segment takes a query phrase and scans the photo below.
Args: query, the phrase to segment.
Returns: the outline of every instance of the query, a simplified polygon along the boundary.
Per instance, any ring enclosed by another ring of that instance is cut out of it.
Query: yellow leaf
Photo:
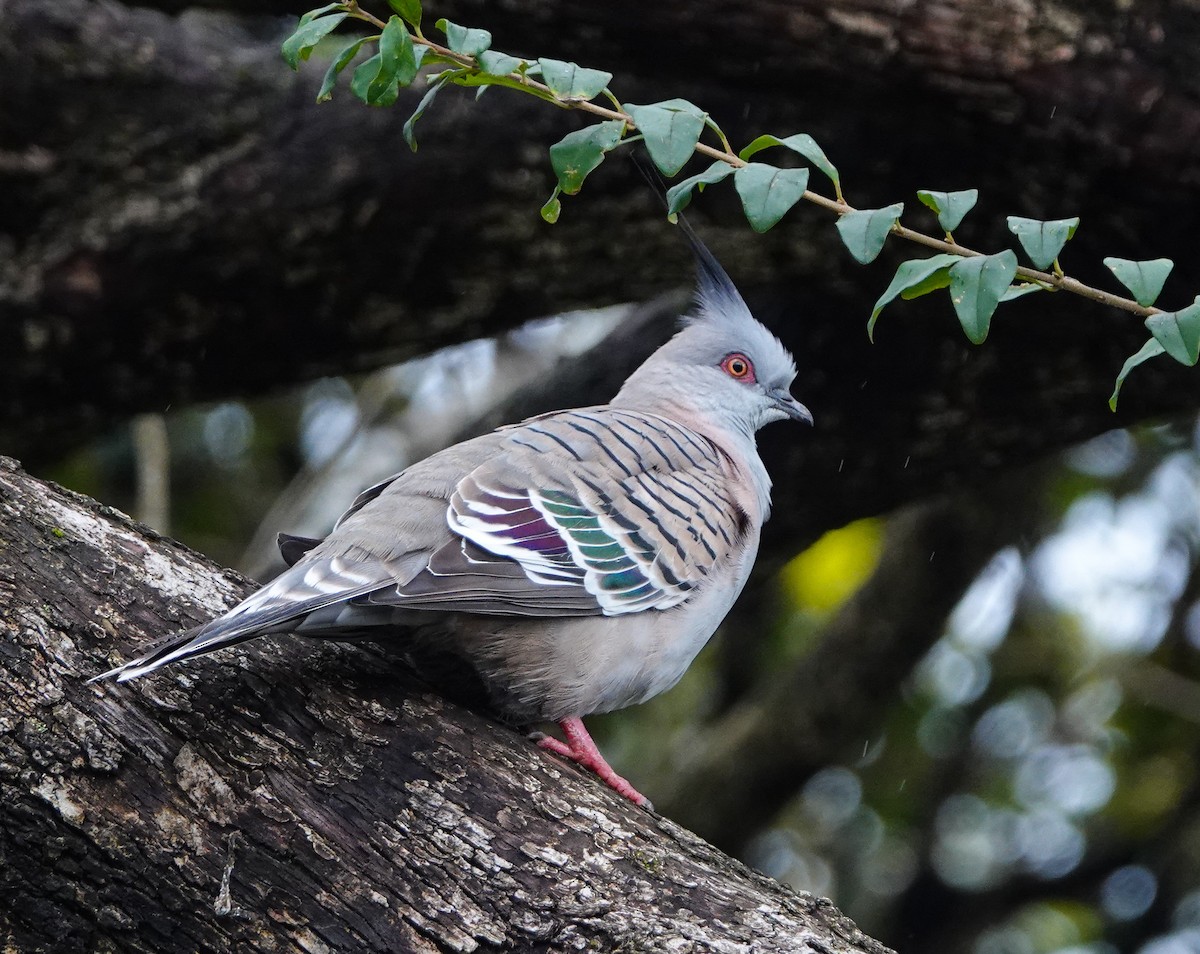
[[[875,569],[880,555],[882,535],[882,522],[876,519],[864,519],[827,533],[809,548],[793,559],[782,569],[781,578],[785,594],[796,608],[824,613],[834,610],[852,595]]]

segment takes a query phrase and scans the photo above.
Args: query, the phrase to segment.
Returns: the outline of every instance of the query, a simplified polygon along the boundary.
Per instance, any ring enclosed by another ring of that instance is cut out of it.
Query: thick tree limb
[[[213,614],[246,590],[248,583],[104,507],[27,477],[9,460],[0,470],[0,593],[7,611],[0,623],[0,781],[0,939],[16,950],[568,951],[597,945],[600,949],[845,952],[886,953],[824,901],[793,893],[738,864],[665,819],[635,808],[504,728],[440,700],[414,684],[377,652],[290,639],[237,651],[130,685],[87,685],[82,679],[149,637]]]

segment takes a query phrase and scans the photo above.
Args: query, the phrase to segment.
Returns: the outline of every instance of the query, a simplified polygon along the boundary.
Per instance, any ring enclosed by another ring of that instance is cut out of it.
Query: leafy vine
[[[667,192],[668,214],[673,219],[690,201],[694,193],[731,177],[750,225],[761,233],[771,228],[801,199],[836,214],[836,230],[849,253],[862,264],[873,262],[891,236],[933,249],[936,255],[904,261],[874,307],[866,328],[870,337],[883,309],[896,298],[911,299],[945,288],[964,332],[975,345],[984,342],[999,304],[1036,291],[1065,291],[1141,316],[1152,337],[1121,367],[1109,404],[1114,411],[1125,378],[1137,365],[1164,354],[1190,367],[1200,359],[1200,300],[1173,312],[1153,306],[1174,263],[1168,259],[1137,261],[1107,257],[1104,262],[1132,299],[1089,286],[1065,274],[1058,257],[1079,226],[1079,218],[1046,221],[1010,216],[1007,222],[1030,264],[1021,266],[1013,249],[987,254],[959,245],[953,234],[979,198],[976,189],[945,193],[921,189],[917,199],[936,214],[943,236],[931,235],[900,224],[903,202],[876,209],[857,209],[845,201],[839,171],[812,137],[803,133],[782,137],[762,134],[736,153],[716,121],[701,108],[683,98],[642,105],[622,103],[609,87],[613,74],[550,58],[530,60],[493,50],[491,33],[439,19],[436,24],[446,43],[434,42],[423,33],[421,0],[387,0],[395,14],[385,22],[350,0],[329,4],[306,13],[281,48],[284,59],[295,70],[346,20],[365,21],[380,32],[353,39],[330,60],[317,96],[318,103],[331,100],[339,77],[367,48],[377,51],[356,65],[349,80],[352,94],[369,106],[389,106],[423,74],[428,89],[402,129],[408,145],[416,151],[415,126],[441,91],[450,85],[475,88],[479,96],[495,85],[527,94],[558,107],[591,113],[599,121],[568,134],[548,149],[557,185],[540,212],[547,222],[556,222],[562,211],[561,196],[579,193],[587,176],[616,148],[642,140],[654,164],[668,179],[676,176],[696,153],[714,160],[708,168],[673,185]],[[809,166],[784,168],[753,160],[760,152],[781,147],[800,155]],[[812,168],[832,185],[833,197],[809,189]],[[707,131],[717,144],[700,141]]]

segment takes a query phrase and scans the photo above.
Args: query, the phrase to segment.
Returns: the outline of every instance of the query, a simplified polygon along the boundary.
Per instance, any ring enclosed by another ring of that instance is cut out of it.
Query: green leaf
[[[1145,326],[1170,356],[1179,362],[1188,366],[1195,366],[1200,355],[1200,297],[1193,304],[1175,312],[1166,312],[1155,314],[1146,319]]]
[[[481,71],[491,75],[502,76],[517,72],[525,61],[520,58],[496,51],[486,50],[476,56],[478,65]]]
[[[1000,298],[1001,303],[1007,302],[1024,296],[1031,293],[1046,290],[1044,286],[1034,282],[1025,282],[1018,285],[1011,285]]]
[[[346,18],[347,14],[342,12],[300,24],[292,35],[287,38],[282,45],[281,52],[285,61],[294,70],[298,70],[300,62],[309,59],[313,48],[326,36],[330,33]]]
[[[462,55],[474,57],[490,48],[492,37],[489,31],[479,29],[473,29],[460,26],[442,17],[436,24],[438,29],[444,32],[447,38],[447,46],[454,52]]]
[[[787,211],[799,201],[807,187],[809,172],[808,168],[782,169],[754,162],[737,169],[734,176],[736,189],[741,199],[746,216],[755,231],[765,232],[778,222]]]
[[[949,268],[939,269],[907,288],[901,291],[900,297],[905,300],[912,300],[949,286],[950,282]]]
[[[417,63],[410,34],[398,16],[391,16],[379,40],[379,52],[358,66],[353,75],[351,83],[352,92],[367,105],[378,106],[390,106],[397,100],[400,86],[409,86],[417,74]]]
[[[322,7],[309,11],[301,16],[298,26],[303,26],[320,17],[334,10],[345,10],[345,5],[341,2],[332,2]]]
[[[926,259],[917,259],[904,262],[898,267],[891,283],[876,303],[868,323],[868,334],[872,341],[874,326],[883,308],[898,296],[909,299],[921,296],[950,284],[949,268],[960,260],[959,256],[948,254],[939,254]]]
[[[412,151],[416,153],[418,146],[415,136],[415,125],[422,117],[436,96],[447,84],[449,76],[440,81],[433,83],[423,96],[415,110],[405,123],[402,129],[403,136]]]
[[[691,156],[704,128],[705,113],[688,101],[679,98],[649,105],[623,105],[644,137],[647,148],[653,161],[663,174],[670,177],[678,173]]]
[[[1165,258],[1153,260],[1134,261],[1111,257],[1107,257],[1103,261],[1116,277],[1133,295],[1138,304],[1148,307],[1154,303],[1161,291],[1166,279],[1173,267],[1173,261]]]
[[[355,70],[351,80],[351,89],[354,95],[369,105],[388,105],[378,101],[378,97],[372,98],[372,85],[379,76],[382,69],[382,56],[377,53],[359,65]]]
[[[546,222],[553,224],[558,221],[561,211],[561,203],[558,197],[561,190],[557,186],[551,197],[540,210],[540,214]]]
[[[350,43],[341,52],[331,63],[326,72],[316,99],[317,104],[328,101],[332,98],[332,93],[338,76],[354,58],[364,43],[368,41],[369,37],[363,37]]]
[[[764,149],[776,146],[782,146],[802,155],[831,180],[836,187],[840,187],[840,177],[837,169],[829,160],[821,148],[809,134],[797,134],[783,139],[772,135],[763,135],[756,138],[739,153],[739,158],[745,161]]]
[[[1036,267],[1043,270],[1050,267],[1067,241],[1074,235],[1080,221],[1078,217],[1063,220],[1043,221],[1013,216],[1008,216],[1007,221],[1009,229],[1016,235],[1027,255]]]
[[[863,264],[871,263],[880,253],[890,230],[903,212],[903,203],[897,203],[882,209],[858,210],[843,214],[836,222],[836,227],[844,244],[856,260]]]
[[[950,267],[950,296],[961,325],[970,341],[975,344],[982,344],[988,335],[991,318],[1016,273],[1017,258],[1014,252],[1007,249],[997,254],[963,258]]]
[[[389,69],[393,71],[396,84],[405,87],[410,86],[416,76],[419,66],[411,36],[399,17],[394,16],[389,19],[381,35],[380,42],[380,53]]]
[[[389,5],[394,12],[400,16],[415,29],[419,30],[422,16],[422,10],[420,0],[388,0]]]
[[[673,218],[690,203],[692,191],[699,186],[701,192],[705,186],[714,184],[726,178],[735,171],[734,167],[722,160],[717,160],[705,171],[681,181],[667,191],[666,198],[668,209],[668,216]]]
[[[1126,378],[1132,369],[1150,359],[1165,353],[1165,347],[1154,338],[1150,338],[1139,351],[1127,359],[1117,377],[1114,390],[1109,400],[1110,410],[1116,411],[1119,393]]]
[[[562,192],[569,195],[578,193],[586,176],[603,161],[605,153],[616,146],[620,139],[626,124],[618,119],[603,122],[572,132],[550,147],[550,158]]]
[[[613,78],[613,74],[599,70],[580,67],[575,63],[545,58],[539,58],[542,79],[555,95],[561,99],[590,100],[601,92]]]
[[[953,232],[961,223],[966,214],[974,207],[978,199],[978,189],[970,189],[956,192],[942,192],[926,190],[918,190],[917,195],[921,202],[937,214],[939,224],[946,233]]]

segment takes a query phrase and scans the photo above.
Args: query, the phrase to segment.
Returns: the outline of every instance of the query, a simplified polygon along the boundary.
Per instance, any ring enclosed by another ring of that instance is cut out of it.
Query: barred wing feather
[[[747,518],[731,495],[725,461],[709,441],[675,423],[649,415],[605,408],[566,412],[534,420],[513,428],[505,452],[474,469],[458,483],[446,513],[453,539],[432,554],[427,569],[402,586],[370,595],[369,602],[506,615],[615,615],[678,606],[739,546]]]

